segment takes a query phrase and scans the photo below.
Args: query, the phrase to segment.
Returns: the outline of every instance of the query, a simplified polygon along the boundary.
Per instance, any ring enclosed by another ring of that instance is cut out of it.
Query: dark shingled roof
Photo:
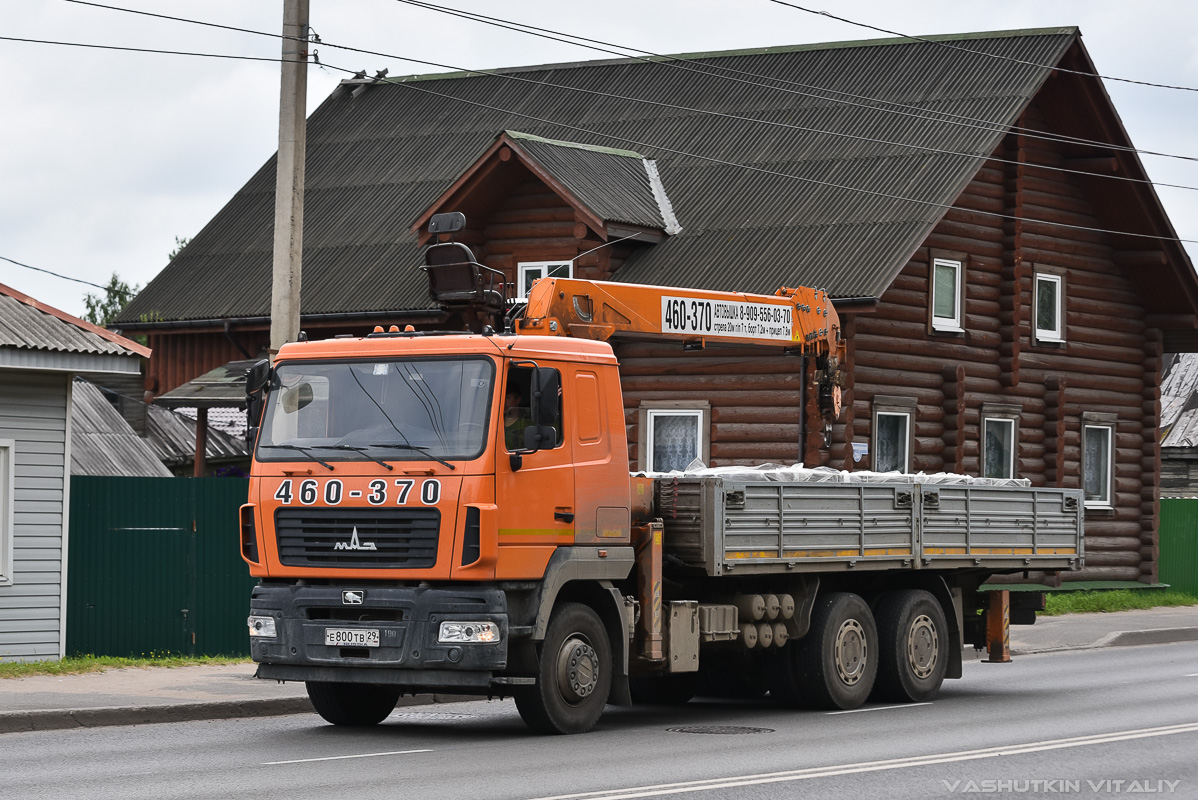
[[[937,37],[1004,58],[986,58],[925,42],[895,39],[683,56],[689,70],[630,59],[502,70],[500,75],[417,76],[372,86],[355,98],[341,86],[313,113],[308,122],[302,311],[313,315],[428,307],[420,253],[409,227],[506,129],[604,147],[627,147],[655,161],[683,232],[656,245],[638,247],[615,280],[769,293],[782,284],[823,286],[835,297],[878,297],[944,212],[934,204],[952,203],[1051,72],[1035,64],[1056,64],[1079,36],[1075,27]],[[126,309],[118,321],[263,317],[269,315],[275,162],[273,157]],[[515,77],[844,134],[817,133],[520,82]],[[731,81],[712,75],[717,66],[828,89],[822,92],[762,79]],[[956,125],[924,118],[935,113],[992,121],[993,126]],[[905,145],[969,153],[971,157],[933,153]],[[882,101],[852,100],[829,92],[845,92]],[[624,204],[621,209],[632,217],[647,211]],[[578,175],[578,164],[562,164],[563,173]],[[888,103],[914,106],[918,111],[883,107]],[[754,167],[723,166],[710,158]],[[870,195],[828,185],[854,186]],[[890,145],[846,136],[888,140]]]

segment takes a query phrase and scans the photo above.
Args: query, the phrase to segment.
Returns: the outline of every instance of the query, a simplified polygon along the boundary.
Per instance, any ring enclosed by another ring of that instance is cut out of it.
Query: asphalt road
[[[365,730],[336,729],[313,715],[8,734],[0,742],[0,796],[16,798],[328,798],[483,799],[692,797],[703,798],[851,797],[856,798],[975,797],[986,795],[1117,797],[1141,792],[1198,799],[1198,642],[1026,656],[1006,666],[968,661],[964,680],[947,682],[941,698],[929,705],[875,706],[848,713],[784,712],[762,702],[696,702],[681,708],[610,709],[593,733],[570,737],[539,737],[528,734],[510,702],[473,702],[397,711],[382,727]]]

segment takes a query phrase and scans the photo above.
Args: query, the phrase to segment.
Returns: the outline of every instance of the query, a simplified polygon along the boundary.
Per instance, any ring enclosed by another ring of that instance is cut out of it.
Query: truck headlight
[[[469,621],[465,622],[447,621],[440,624],[438,639],[438,643],[491,643],[498,642],[500,638],[499,626],[494,623],[486,621]]]
[[[267,616],[248,616],[247,621],[250,637],[277,637],[275,618]]]

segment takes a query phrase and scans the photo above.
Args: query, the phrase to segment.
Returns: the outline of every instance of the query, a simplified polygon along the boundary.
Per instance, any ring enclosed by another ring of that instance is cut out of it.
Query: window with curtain
[[[648,430],[645,439],[648,449],[647,465],[649,470],[660,472],[683,470],[695,459],[701,457],[703,452],[702,429],[703,413],[699,410],[649,410],[648,415]]]

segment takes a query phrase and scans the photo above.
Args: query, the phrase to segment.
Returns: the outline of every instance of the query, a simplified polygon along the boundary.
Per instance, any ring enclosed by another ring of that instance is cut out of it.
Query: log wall
[[[995,154],[1016,164],[988,161],[882,297],[875,313],[855,315],[851,429],[833,432],[838,442],[871,441],[872,403],[877,394],[915,398],[912,470],[981,473],[982,404],[998,403],[1020,407],[1016,475],[1041,486],[1080,487],[1082,413],[1112,412],[1115,416],[1113,509],[1086,510],[1086,570],[1062,576],[1066,579],[1155,581],[1160,456],[1155,434],[1159,413],[1160,332],[1145,327],[1145,310],[1107,235],[1045,224],[1032,219],[1096,228],[1108,227],[1093,215],[1079,177],[1035,168],[1037,164],[1068,166],[1059,146],[1012,133]],[[929,271],[933,249],[965,253],[964,334],[928,333]],[[1034,270],[1037,265],[1065,269],[1065,344],[1057,347],[1032,341]],[[838,468],[844,461],[835,443],[825,461]],[[1021,125],[1039,127],[1042,119],[1033,107]],[[979,210],[1031,219],[1024,221],[987,217]],[[868,455],[855,467],[870,468]]]

